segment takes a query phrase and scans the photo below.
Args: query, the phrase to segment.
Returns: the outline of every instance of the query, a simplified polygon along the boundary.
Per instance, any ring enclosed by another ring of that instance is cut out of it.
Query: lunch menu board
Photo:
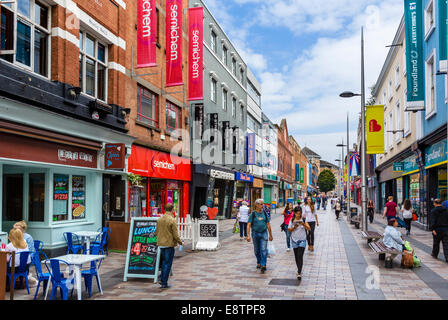
[[[157,238],[155,234],[157,226],[157,222],[158,218],[154,217],[149,218],[141,217],[134,217],[131,220],[125,269],[123,281],[127,281],[127,277],[148,278],[154,278],[154,283],[157,283],[158,276],[160,253],[157,246]]]

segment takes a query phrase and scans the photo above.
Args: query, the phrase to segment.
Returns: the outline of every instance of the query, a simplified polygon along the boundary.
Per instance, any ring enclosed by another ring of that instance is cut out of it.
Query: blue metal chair
[[[61,296],[63,300],[68,300],[68,295],[69,289],[72,289],[74,284],[74,277],[63,278],[60,268],[60,263],[67,264],[65,265],[69,266],[66,262],[58,259],[45,260],[45,264],[49,274],[50,274],[52,286],[52,290],[50,298],[51,300],[57,296],[57,288],[60,288]],[[50,264],[50,268],[49,265],[47,265]]]
[[[91,294],[93,278],[95,275],[96,279],[98,288],[100,291],[100,283],[98,275],[99,269],[101,265],[103,259],[100,259],[96,261],[92,261],[91,264],[90,269],[84,270],[81,271],[81,274],[85,281],[85,285],[88,292],[89,297],[91,297]],[[95,255],[99,255],[102,249],[98,246],[92,247],[91,245],[90,250],[90,254]]]
[[[38,252],[36,251],[37,252],[32,255],[32,262],[35,267],[36,273],[38,280],[36,291],[34,297],[34,301],[36,298],[40,287],[40,283],[43,281],[44,282],[43,287],[44,292],[46,290],[50,276],[50,273],[44,273],[42,270],[41,262],[39,252]],[[40,252],[43,256],[44,255],[45,260],[48,260],[48,257],[42,252]]]
[[[91,243],[91,247],[99,247],[101,254],[102,252],[104,255],[105,250],[107,255],[108,253],[108,251],[107,246],[111,231],[111,229],[107,227],[103,227],[102,229],[102,233],[97,236],[95,240]]]
[[[19,259],[20,263],[18,267],[15,268],[14,277],[14,279],[12,279],[11,268],[12,258],[10,261],[7,266],[7,284],[11,283],[12,286],[14,286],[16,282],[17,279],[22,278],[25,280],[26,287],[29,295],[30,291],[29,290],[28,280],[29,268],[30,264],[28,263],[28,259],[31,253],[30,251],[22,251],[20,252],[16,252],[15,255],[15,260]]]
[[[67,244],[67,249],[66,254],[70,254],[70,250],[73,254],[77,254],[79,250],[81,253],[85,253],[85,249],[78,237],[74,234],[70,232],[64,232],[64,238]]]
[[[43,241],[38,240],[34,240],[34,244],[35,252],[42,252],[44,244]]]

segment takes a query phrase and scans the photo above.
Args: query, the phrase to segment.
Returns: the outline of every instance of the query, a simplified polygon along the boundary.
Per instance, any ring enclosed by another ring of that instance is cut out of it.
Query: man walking
[[[442,204],[441,199],[434,199],[434,207],[431,211],[429,217],[429,230],[431,230],[433,235],[433,245],[432,256],[437,259],[438,257],[440,247],[440,243],[442,240],[444,255],[446,260],[448,263],[448,210]]]
[[[247,241],[250,242],[253,237],[254,252],[257,260],[257,269],[261,269],[261,273],[265,273],[266,269],[267,258],[267,254],[268,234],[269,232],[269,241],[273,241],[272,232],[271,230],[270,219],[264,211],[263,206],[264,202],[263,199],[257,199],[255,202],[255,210],[251,213],[248,221],[247,230]]]
[[[160,253],[161,253],[162,264],[161,269],[161,288],[165,289],[169,288],[168,283],[168,278],[171,270],[172,264],[174,258],[175,248],[177,244],[182,245],[183,243],[179,237],[178,232],[178,227],[172,211],[173,211],[174,207],[172,203],[168,203],[165,208],[166,212],[157,222],[156,237],[157,235],[157,244],[161,249]]]

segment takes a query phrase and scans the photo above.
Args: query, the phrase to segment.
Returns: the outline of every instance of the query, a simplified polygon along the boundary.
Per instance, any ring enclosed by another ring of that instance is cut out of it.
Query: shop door
[[[126,183],[121,178],[121,176],[117,176],[103,175],[103,217],[102,222],[104,227],[106,221],[124,221],[125,217],[125,191]]]
[[[194,199],[194,204],[193,217],[195,218],[199,218],[200,216],[200,207],[204,205],[207,205],[207,188],[205,187],[197,187],[195,188]]]
[[[3,194],[2,213],[3,221],[19,221],[23,219],[23,192],[24,174],[3,174]]]
[[[266,187],[265,185],[264,190],[263,196],[264,202],[264,203],[269,204],[271,204],[271,187]]]

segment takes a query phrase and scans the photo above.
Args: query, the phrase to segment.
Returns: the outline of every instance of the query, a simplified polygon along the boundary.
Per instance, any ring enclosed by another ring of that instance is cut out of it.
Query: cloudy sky
[[[282,118],[286,118],[290,135],[293,135],[300,146],[307,146],[321,155],[324,160],[334,163],[340,156],[340,148],[335,147],[337,143],[346,142],[346,133],[347,113],[349,114],[350,136],[350,144],[356,141],[356,133],[360,111],[360,98],[342,99],[338,94],[346,90],[360,93],[361,27],[364,26],[365,52],[366,99],[370,96],[370,87],[376,82],[388,52],[386,46],[391,44],[404,11],[403,1],[391,0],[210,0],[204,0],[208,6],[262,85],[262,108],[272,121],[279,124]]]

